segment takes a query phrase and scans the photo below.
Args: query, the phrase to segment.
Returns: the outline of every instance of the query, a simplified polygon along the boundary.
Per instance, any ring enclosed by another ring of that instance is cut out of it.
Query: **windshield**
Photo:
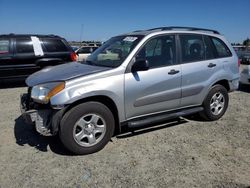
[[[88,57],[85,63],[88,64],[98,66],[112,67],[116,67],[120,66],[134,48],[143,37],[144,36],[138,35],[134,36],[130,35],[128,36],[120,36],[114,37],[110,39],[106,42]]]

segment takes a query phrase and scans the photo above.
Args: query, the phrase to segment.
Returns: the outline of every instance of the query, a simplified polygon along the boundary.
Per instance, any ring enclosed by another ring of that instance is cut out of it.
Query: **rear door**
[[[176,62],[176,50],[175,35],[163,35],[151,39],[140,49],[135,58],[138,59],[146,59],[149,63],[150,68],[146,71],[130,72],[130,71],[125,74],[125,104],[126,118],[129,119],[134,117],[148,114],[161,112],[178,108],[180,106],[181,94],[181,70],[180,66]]]
[[[13,67],[15,70],[16,77],[17,76],[23,76],[25,77],[39,70],[39,66],[36,65],[36,61],[41,57],[35,55],[33,42],[31,38],[31,36],[18,36],[14,41],[14,60]]]
[[[182,78],[182,95],[181,106],[184,107],[190,106],[199,105],[203,102],[204,97],[208,91],[209,87],[212,82],[213,76],[218,70],[222,68],[219,59],[215,59],[216,55],[211,42],[209,38],[205,36],[197,34],[179,34],[179,42],[181,54]]]

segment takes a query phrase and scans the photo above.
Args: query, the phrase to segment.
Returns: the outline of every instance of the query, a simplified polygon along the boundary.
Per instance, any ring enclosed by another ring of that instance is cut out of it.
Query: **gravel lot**
[[[230,102],[228,110],[221,120],[214,122],[204,122],[196,120],[184,119],[179,123],[173,121],[148,129],[114,137],[103,150],[97,153],[85,156],[73,156],[64,149],[56,137],[43,137],[39,135],[19,118],[19,95],[26,91],[26,87],[10,88],[4,86],[0,91],[0,188],[15,187],[109,187],[227,187],[250,187],[250,118],[249,114],[250,106],[250,86],[230,94]]]

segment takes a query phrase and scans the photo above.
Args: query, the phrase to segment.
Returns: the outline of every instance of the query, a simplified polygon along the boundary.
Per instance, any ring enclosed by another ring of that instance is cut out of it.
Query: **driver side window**
[[[138,53],[136,57],[138,59],[146,59],[149,63],[149,67],[151,68],[155,68],[159,67],[172,65],[175,64],[176,53],[175,40],[175,36],[173,35],[167,35],[165,36],[160,36],[149,40],[144,46]]]

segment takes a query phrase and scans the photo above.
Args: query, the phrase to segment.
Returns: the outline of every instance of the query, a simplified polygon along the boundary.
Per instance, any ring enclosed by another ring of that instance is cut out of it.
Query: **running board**
[[[196,107],[192,108],[184,109],[177,111],[175,111],[171,113],[166,113],[158,115],[151,116],[143,118],[139,118],[132,120],[128,121],[128,128],[137,128],[144,127],[147,125],[149,126],[153,124],[158,123],[171,119],[177,118],[177,117],[189,115],[203,111],[204,108],[202,107]]]

